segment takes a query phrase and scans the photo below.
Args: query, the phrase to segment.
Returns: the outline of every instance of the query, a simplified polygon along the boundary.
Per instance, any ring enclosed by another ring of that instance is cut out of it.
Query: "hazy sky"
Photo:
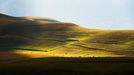
[[[71,22],[76,23],[90,28],[94,28],[113,29],[134,29],[134,0],[0,0],[0,12],[15,16],[36,16],[42,16],[56,19],[60,21]]]

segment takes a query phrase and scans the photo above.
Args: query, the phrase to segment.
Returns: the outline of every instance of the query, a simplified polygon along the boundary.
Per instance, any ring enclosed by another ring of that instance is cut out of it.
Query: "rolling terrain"
[[[43,57],[133,57],[134,55],[134,30],[101,30],[84,28],[72,23],[66,23],[57,21],[52,19],[36,17],[13,17],[1,14],[0,15],[0,49],[1,57],[5,58],[4,57],[7,52],[7,57],[9,52],[10,53],[9,55],[13,54],[12,56],[26,57],[34,58]]]
[[[10,75],[13,72],[19,73],[19,75],[24,72],[27,74],[35,73],[32,75],[45,74],[51,74],[55,75],[56,74],[65,75],[69,74],[70,75],[124,75],[128,75],[134,72],[134,38],[134,30],[104,30],[85,28],[73,23],[67,23],[47,18],[35,17],[15,17],[9,16],[2,14],[0,14],[0,74],[6,73]]]

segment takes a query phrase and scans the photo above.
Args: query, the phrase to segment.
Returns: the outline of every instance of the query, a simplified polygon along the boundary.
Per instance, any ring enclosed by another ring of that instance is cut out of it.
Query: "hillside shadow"
[[[50,45],[56,45],[54,44],[62,45],[66,43],[67,42],[69,41],[66,41],[67,38],[72,37],[78,36],[79,35],[75,32],[76,33],[65,33],[69,31],[70,31],[70,27],[72,27],[73,25],[70,26],[68,23],[63,25],[61,24],[63,23],[58,23],[54,24],[56,23],[41,24],[35,21],[29,21],[25,20],[19,21],[18,20],[14,23],[7,24],[3,25],[0,25],[0,52],[13,52],[18,49],[24,50],[28,49],[27,50],[35,51],[39,51],[41,50],[31,49],[33,48],[27,49],[28,48],[23,48],[24,46],[28,46],[32,44],[35,44],[36,43],[41,45],[38,45],[43,47],[48,43],[53,43]],[[55,42],[56,41],[53,39],[59,40]],[[45,39],[50,39],[50,41],[48,40]]]
[[[0,25],[0,51],[3,52],[15,52],[13,51],[17,49],[15,48],[19,48],[20,46],[24,46],[28,44],[32,43],[32,42],[35,38],[36,37],[32,38],[34,36],[38,36],[39,32],[40,34],[39,29],[39,27],[37,23],[28,21],[23,21],[21,22],[17,21],[16,23],[12,23],[5,25]]]

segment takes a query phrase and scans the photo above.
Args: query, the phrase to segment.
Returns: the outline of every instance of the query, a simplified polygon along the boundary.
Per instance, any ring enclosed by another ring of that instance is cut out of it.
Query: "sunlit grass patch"
[[[82,48],[74,49],[70,47],[62,47],[62,48],[51,51],[46,52],[42,51],[35,51],[21,50],[17,50],[15,53],[26,56],[30,58],[34,58],[47,57],[116,57],[125,56],[123,55],[117,55],[111,52],[105,51],[98,51],[88,50],[88,51],[83,49],[82,51]]]

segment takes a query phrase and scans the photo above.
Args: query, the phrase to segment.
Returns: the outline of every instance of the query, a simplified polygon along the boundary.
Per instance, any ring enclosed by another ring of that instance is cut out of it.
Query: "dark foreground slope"
[[[107,57],[93,58],[66,58],[68,57],[62,58],[54,57],[52,58],[39,58],[29,59],[21,61],[14,62],[10,63],[1,63],[0,66],[0,74],[5,74],[9,75],[13,74],[26,75],[32,74],[33,75],[130,75],[134,73],[134,58],[120,57],[116,58],[112,57],[111,58]]]

